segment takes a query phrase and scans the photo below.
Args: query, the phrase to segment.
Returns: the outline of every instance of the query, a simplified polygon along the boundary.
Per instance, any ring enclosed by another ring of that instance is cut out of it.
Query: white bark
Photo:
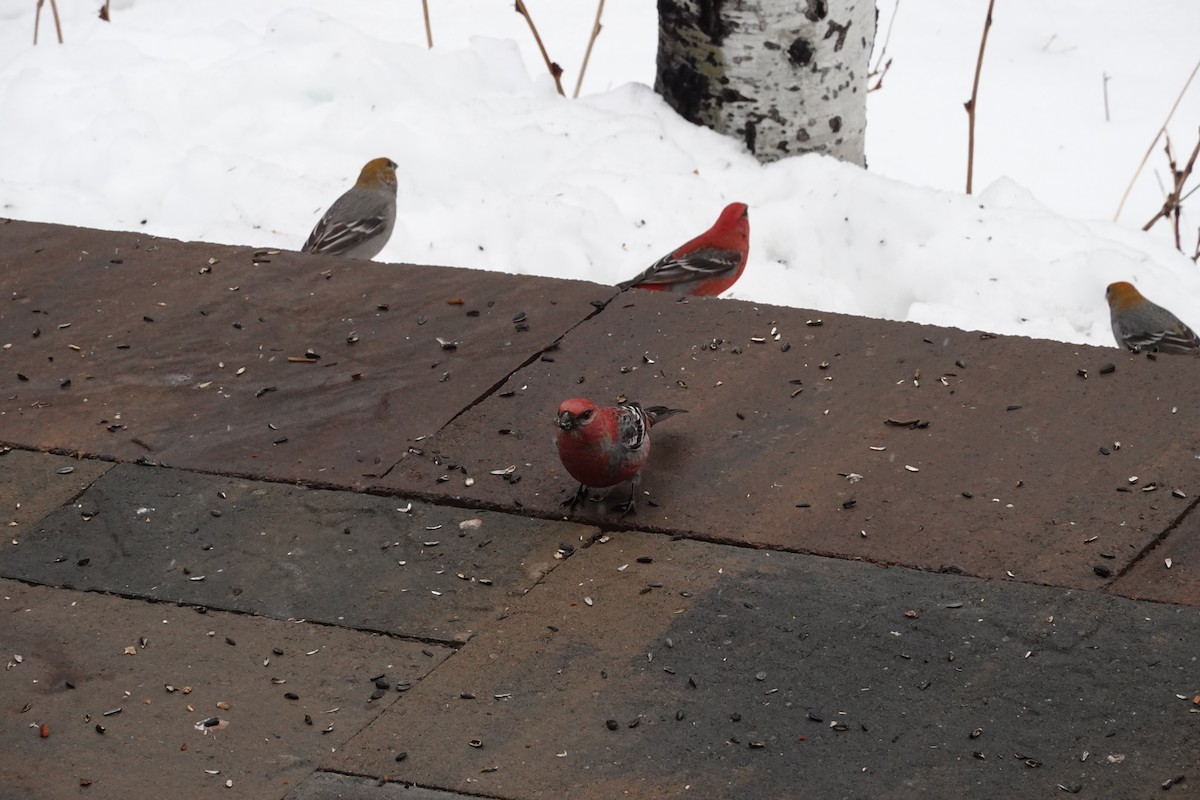
[[[863,166],[868,62],[873,45],[876,13],[873,0],[659,0],[659,36],[656,89],[684,118],[742,140],[763,163],[799,153],[820,152]]]

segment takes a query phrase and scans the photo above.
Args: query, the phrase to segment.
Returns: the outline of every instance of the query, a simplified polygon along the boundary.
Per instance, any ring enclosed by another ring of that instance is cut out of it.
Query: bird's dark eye
[[[579,419],[584,422],[588,421],[592,416],[592,410],[588,410],[579,415]]]

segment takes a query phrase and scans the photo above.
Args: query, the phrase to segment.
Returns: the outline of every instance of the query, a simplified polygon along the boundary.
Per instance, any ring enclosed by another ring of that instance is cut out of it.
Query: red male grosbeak
[[[573,496],[562,504],[573,509],[585,499],[589,489],[611,487],[628,480],[632,482],[630,500],[620,508],[625,514],[633,509],[639,476],[649,456],[651,427],[665,418],[686,411],[658,406],[643,408],[636,401],[610,407],[598,407],[593,401],[572,397],[559,406],[557,442],[560,459],[569,474],[581,484]]]
[[[683,295],[715,297],[731,287],[741,276],[746,266],[749,247],[749,232],[748,209],[745,204],[736,202],[728,205],[710,229],[660,259],[636,277],[617,286],[623,291],[632,287],[661,291],[668,291]]]

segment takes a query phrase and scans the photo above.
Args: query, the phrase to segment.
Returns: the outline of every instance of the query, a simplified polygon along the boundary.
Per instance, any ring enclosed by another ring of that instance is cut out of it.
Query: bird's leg
[[[627,501],[616,506],[616,510],[621,511],[621,519],[629,514],[637,512],[635,508],[638,488],[640,481],[640,474],[636,474],[631,480],[630,485],[630,494]]]
[[[572,496],[561,503],[561,506],[568,507],[573,511],[582,502],[587,499],[588,487],[581,483],[578,488]]]

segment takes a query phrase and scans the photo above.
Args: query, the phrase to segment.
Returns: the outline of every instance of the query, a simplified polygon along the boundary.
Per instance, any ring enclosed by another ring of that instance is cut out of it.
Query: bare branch
[[[1114,222],[1118,220],[1133,186],[1158,142],[1165,132],[1170,121],[1192,81],[1200,69],[1200,62],[1199,60],[1181,90],[1166,118],[1163,122],[1130,180],[1123,194],[1113,218]]]
[[[57,7],[56,0],[49,0],[53,14],[59,44],[63,44],[63,38],[61,24]],[[34,31],[33,44],[36,45],[38,41],[38,32],[39,28],[41,11],[44,4],[45,0],[37,0],[35,15],[35,26]]]
[[[562,68],[558,64],[551,61],[544,46],[540,36],[523,0],[515,0],[515,10],[525,17],[548,69],[555,83],[558,93],[565,97],[565,93],[561,83]]]
[[[883,88],[883,80],[890,68],[893,62],[890,57],[884,64],[881,71],[873,74],[877,81],[873,85],[869,85],[867,92],[873,92]],[[868,75],[868,81],[872,76],[873,75]]]
[[[1171,219],[1176,249],[1182,251],[1180,224],[1183,201],[1194,192],[1195,188],[1185,193],[1184,188],[1193,171],[1197,158],[1200,154],[1200,133],[1198,133],[1197,143],[1184,167],[1180,169],[1171,148],[1169,135],[1164,149],[1167,157],[1173,180],[1173,186],[1164,201],[1162,208],[1143,227],[1143,231],[1147,231],[1161,218]]]
[[[594,44],[602,29],[601,18],[604,8],[605,0],[599,0],[595,19],[591,35],[589,39],[579,74],[576,86],[572,97],[576,99],[579,95],[584,76],[588,65]]]
[[[989,0],[987,12],[980,45],[971,98],[965,105],[968,116],[969,129],[967,174],[966,181],[966,194],[972,194],[974,152],[975,140],[975,115],[979,84],[987,38],[992,22],[993,16],[994,0]]]
[[[57,37],[59,44],[63,44],[64,42],[61,24],[58,10],[56,0],[50,0],[50,2],[56,29]]]
[[[892,63],[891,57],[884,60],[900,4],[900,0],[896,0],[892,15],[890,19],[884,41],[876,59],[876,65],[867,73],[868,92],[872,92],[882,88],[883,80]],[[876,79],[875,85],[870,84],[872,78]]]
[[[422,6],[427,43],[428,49],[432,49],[433,45],[429,8],[428,4],[428,0],[422,0]]]

